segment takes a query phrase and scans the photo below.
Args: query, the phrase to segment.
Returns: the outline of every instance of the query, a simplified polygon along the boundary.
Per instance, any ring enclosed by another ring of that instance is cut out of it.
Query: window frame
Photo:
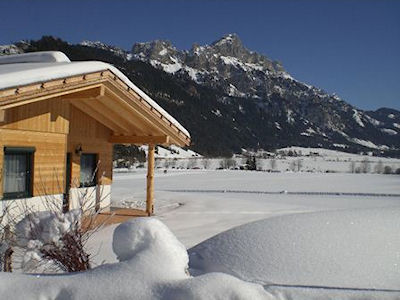
[[[20,199],[29,198],[33,197],[33,188],[34,154],[36,150],[35,147],[15,147],[5,146],[3,150],[3,178],[2,182],[3,188],[3,195],[2,199],[6,200],[13,199]],[[26,160],[25,183],[25,188],[23,192],[5,192],[5,179],[6,175],[5,164],[6,158],[8,154],[20,154],[25,155]]]
[[[97,185],[97,173],[98,159],[98,153],[82,153],[80,156],[80,172],[79,183],[79,187],[82,188],[92,187]],[[94,166],[92,166],[92,171],[93,177],[92,181],[88,183],[84,182],[82,182],[82,157],[86,155],[89,156],[89,155],[94,157]]]

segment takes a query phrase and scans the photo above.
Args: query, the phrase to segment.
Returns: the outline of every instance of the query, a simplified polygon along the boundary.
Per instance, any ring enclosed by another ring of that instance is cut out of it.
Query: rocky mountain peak
[[[212,48],[221,55],[228,56],[237,57],[235,58],[240,58],[250,53],[250,51],[245,48],[242,42],[237,34],[229,34],[224,36],[220,39],[212,43],[210,47]]]
[[[232,33],[226,35],[209,45],[203,45],[194,44],[189,51],[184,51],[178,50],[168,41],[157,40],[152,42],[134,44],[132,51],[132,58],[149,62],[154,66],[161,69],[169,73],[185,73],[196,82],[210,85],[214,85],[215,82],[222,84],[229,95],[245,96],[252,94],[260,94],[256,96],[260,96],[266,92],[259,90],[261,76],[266,76],[269,74],[275,74],[275,76],[286,76],[286,78],[291,78],[279,63],[271,60],[267,57],[256,52],[251,51],[245,47],[237,34]]]
[[[162,63],[166,64],[175,62],[175,56],[181,56],[181,53],[174,47],[170,41],[166,40],[154,40],[156,41],[140,43],[135,43],[132,48],[132,54],[134,58],[145,60],[156,60]]]

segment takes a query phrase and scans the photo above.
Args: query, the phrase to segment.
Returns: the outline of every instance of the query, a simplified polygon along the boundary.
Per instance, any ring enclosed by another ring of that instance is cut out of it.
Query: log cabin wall
[[[69,106],[66,101],[58,99],[51,99],[7,109],[5,113],[3,122],[0,122],[0,176],[3,176],[3,167],[4,147],[31,147],[35,148],[33,163],[33,168],[32,191],[33,196],[38,196],[48,194],[58,194],[63,193],[64,187],[65,157],[67,142],[67,136],[69,129]],[[2,197],[3,183],[0,179],[0,198]]]
[[[70,117],[72,121],[70,124],[70,130],[67,141],[67,146],[68,152],[72,154],[72,164],[71,168],[72,178],[72,187],[79,187],[80,169],[80,157],[76,152],[77,147],[81,145],[82,153],[92,153],[97,155],[98,160],[97,181],[101,184],[106,185],[111,184],[112,176],[112,144],[108,142],[112,133],[111,130],[95,120],[85,113],[72,105],[70,106]]]
[[[0,124],[0,200],[3,195],[3,183],[1,179],[3,175],[3,167],[4,147],[35,147],[33,166],[32,195],[38,196],[64,193],[65,184],[66,154],[69,151],[72,155],[72,182],[76,188],[79,184],[80,172],[80,156],[75,153],[76,145],[81,144],[84,153],[97,153],[99,161],[98,180],[103,184],[111,184],[112,174],[112,145],[108,142],[112,132],[106,127],[72,105],[70,99],[58,98],[44,100],[4,110],[4,118]]]

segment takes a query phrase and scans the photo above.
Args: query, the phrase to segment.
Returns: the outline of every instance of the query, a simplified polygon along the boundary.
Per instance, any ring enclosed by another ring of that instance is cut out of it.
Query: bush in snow
[[[211,163],[210,159],[206,158],[203,158],[201,161],[201,163],[204,169],[209,169]]]
[[[247,169],[250,170],[255,170],[257,169],[257,165],[256,158],[255,156],[250,156],[252,157],[248,157],[246,161]]]
[[[52,211],[34,212],[27,215],[17,224],[15,229],[16,243],[18,247],[22,248],[24,253],[23,257],[22,266],[24,270],[34,269],[39,265],[43,263],[50,262],[58,267],[61,271],[72,272],[90,269],[89,255],[84,248],[84,244],[89,236],[89,232],[82,229],[81,222],[82,212],[79,208],[65,213]]]
[[[271,170],[275,170],[277,166],[277,160],[275,158],[271,158],[273,159],[270,159],[269,164],[270,162],[270,168]]]
[[[382,174],[384,171],[384,166],[382,161],[380,159],[375,165],[374,169],[375,173],[380,174]]]
[[[64,207],[61,199],[48,193],[44,183],[40,192],[45,195],[41,197],[41,204],[36,207],[23,200],[14,201],[11,205],[11,209],[3,211],[2,217],[6,219],[6,224],[11,230],[11,234],[1,236],[2,231],[0,226],[0,251],[2,244],[7,244],[9,249],[17,250],[13,262],[21,262],[21,268],[25,271],[39,271],[54,270],[68,272],[80,271],[90,269],[90,256],[85,249],[85,245],[90,236],[103,225],[106,220],[99,222],[97,217],[100,210],[100,202],[106,197],[100,187],[99,198],[93,201],[93,194],[97,191],[88,189],[80,189],[77,194],[76,210],[67,211],[69,207]],[[98,167],[92,176],[96,174]],[[3,239],[5,243],[1,243]]]
[[[389,166],[385,166],[383,172],[385,174],[392,174],[392,168]]]
[[[236,161],[232,158],[225,158],[220,161],[220,168],[225,169],[231,169],[236,167]]]
[[[364,173],[370,173],[371,168],[370,164],[370,160],[369,162],[368,158],[366,158],[361,161],[361,172]]]
[[[85,245],[90,236],[105,222],[97,222],[98,211],[96,209],[97,205],[88,200],[92,197],[86,189],[78,194],[78,209],[63,212],[61,199],[51,195],[42,196],[41,202],[46,211],[40,211],[23,200],[14,201],[0,216],[0,260],[5,271],[11,271],[11,262],[18,263],[23,271],[56,271],[72,272],[90,269],[90,256],[85,249]],[[10,258],[15,249],[14,259]]]

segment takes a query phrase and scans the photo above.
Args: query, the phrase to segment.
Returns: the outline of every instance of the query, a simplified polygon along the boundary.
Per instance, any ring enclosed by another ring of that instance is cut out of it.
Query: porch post
[[[146,206],[146,211],[150,217],[154,212],[154,202],[153,204],[154,196],[154,163],[155,145],[153,144],[149,144],[148,147],[148,164],[147,175]]]

